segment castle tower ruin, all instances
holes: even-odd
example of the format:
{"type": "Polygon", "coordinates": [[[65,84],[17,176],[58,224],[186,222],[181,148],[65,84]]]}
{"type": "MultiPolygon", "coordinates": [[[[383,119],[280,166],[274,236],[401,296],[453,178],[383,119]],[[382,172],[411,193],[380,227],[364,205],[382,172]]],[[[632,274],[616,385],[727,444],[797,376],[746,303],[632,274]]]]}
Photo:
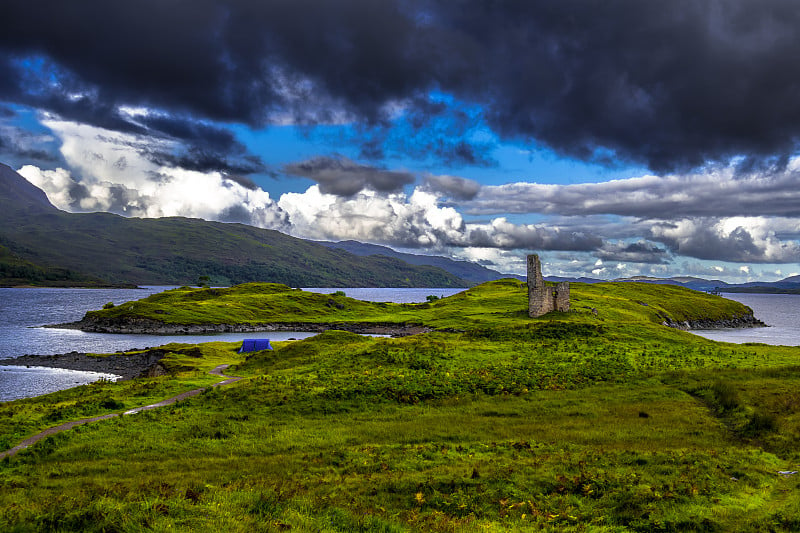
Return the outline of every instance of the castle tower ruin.
{"type": "Polygon", "coordinates": [[[533,318],[541,316],[552,311],[557,311],[564,312],[569,311],[569,282],[563,282],[559,283],[554,287],[546,285],[541,272],[541,262],[537,254],[527,255],[527,280],[529,303],[529,316],[533,318]]]}

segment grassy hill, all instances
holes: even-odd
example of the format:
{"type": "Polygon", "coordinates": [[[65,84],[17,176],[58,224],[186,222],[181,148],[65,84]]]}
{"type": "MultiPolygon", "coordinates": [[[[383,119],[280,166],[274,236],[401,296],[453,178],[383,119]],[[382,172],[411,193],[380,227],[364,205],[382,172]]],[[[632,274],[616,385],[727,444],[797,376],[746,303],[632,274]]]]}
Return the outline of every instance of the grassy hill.
{"type": "MultiPolygon", "coordinates": [[[[184,287],[167,291],[108,309],[87,312],[84,321],[111,324],[147,319],[165,324],[255,324],[264,323],[413,324],[437,329],[504,328],[524,328],[537,323],[527,316],[527,286],[514,278],[491,282],[440,300],[418,304],[374,303],[349,298],[343,293],[330,295],[308,292],[277,284],[253,283],[218,289],[184,287]]],[[[597,309],[602,321],[639,321],[648,323],[677,322],[702,319],[716,320],[753,314],[750,309],[737,302],[675,286],[621,283],[602,283],[598,284],[572,284],[570,317],[573,322],[596,323],[591,308],[597,309]]]]}
{"type": "MultiPolygon", "coordinates": [[[[373,338],[334,330],[302,341],[274,342],[275,350],[239,355],[233,342],[167,346],[169,376],[117,383],[99,383],[42,397],[0,404],[0,447],[9,447],[37,430],[61,421],[128,409],[210,382],[205,371],[223,362],[237,365],[227,373],[246,378],[173,406],[93,424],[53,436],[0,464],[0,529],[14,531],[85,531],[194,530],[259,531],[796,531],[800,525],[800,475],[781,473],[800,470],[800,348],[718,343],[659,325],[664,313],[675,319],[729,317],[748,311],[742,305],[677,287],[627,283],[572,286],[573,311],[531,319],[525,317],[525,289],[516,281],[503,279],[430,304],[385,306],[335,297],[352,320],[392,319],[420,321],[441,330],[403,338],[373,338]]],[[[251,285],[218,292],[180,289],[135,303],[143,315],[155,310],[197,312],[200,320],[228,320],[248,310],[263,317],[312,317],[329,308],[315,296],[274,286],[251,285]]]]}
{"type": "MultiPolygon", "coordinates": [[[[89,280],[100,279],[117,284],[162,284],[173,285],[196,284],[200,276],[208,276],[212,285],[225,285],[256,281],[280,282],[293,286],[330,287],[369,287],[380,286],[413,287],[466,287],[467,282],[436,267],[410,265],[400,260],[387,257],[359,257],[341,250],[335,250],[274,231],[238,224],[222,223],[177,217],[154,219],[127,218],[107,213],[74,214],[61,211],[50,205],[43,193],[7,167],[0,165],[0,244],[6,248],[5,256],[0,258],[0,275],[21,262],[43,271],[70,271],[73,276],[89,280]]],[[[16,269],[13,274],[0,277],[0,284],[47,284],[46,276],[26,275],[24,270],[16,269]]]]}

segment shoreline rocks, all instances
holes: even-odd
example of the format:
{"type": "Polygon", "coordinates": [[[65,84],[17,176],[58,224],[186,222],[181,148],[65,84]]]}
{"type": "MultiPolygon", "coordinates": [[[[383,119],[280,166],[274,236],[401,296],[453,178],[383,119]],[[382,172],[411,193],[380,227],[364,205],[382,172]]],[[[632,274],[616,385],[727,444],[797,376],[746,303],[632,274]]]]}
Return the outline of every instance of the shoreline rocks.
{"type": "Polygon", "coordinates": [[[0,366],[32,366],[104,373],[118,375],[122,381],[141,377],[153,377],[166,374],[166,369],[161,365],[160,361],[169,351],[160,349],[149,349],[145,351],[134,350],[102,356],[90,356],[85,353],[75,352],[52,355],[24,355],[19,357],[0,360],[0,366]]]}
{"type": "MultiPolygon", "coordinates": [[[[224,333],[250,333],[288,331],[298,331],[319,333],[329,330],[339,330],[368,335],[386,335],[394,337],[400,337],[435,331],[432,328],[417,324],[375,323],[317,323],[309,322],[217,324],[170,324],[147,318],[127,318],[111,320],[85,319],[77,322],[44,326],[50,328],[73,329],[94,333],[124,334],[179,335],[190,335],[224,333]]],[[[683,321],[676,321],[662,314],[662,325],[680,330],[717,329],[737,329],[759,327],[768,327],[765,323],[751,315],[743,315],[719,320],[705,319],[698,319],[683,321]]]]}
{"type": "Polygon", "coordinates": [[[109,320],[85,319],[78,322],[45,326],[50,328],[73,329],[95,333],[168,335],[190,335],[216,333],[245,333],[285,331],[322,332],[332,329],[360,334],[388,335],[398,337],[433,331],[431,328],[415,324],[371,323],[317,323],[299,322],[244,324],[168,324],[155,320],[143,318],[131,318],[122,320],[109,320]]]}
{"type": "Polygon", "coordinates": [[[685,321],[674,321],[667,317],[662,323],[662,325],[669,327],[686,331],[691,330],[739,329],[761,327],[770,327],[752,315],[744,315],[720,320],[700,319],[685,321]]]}

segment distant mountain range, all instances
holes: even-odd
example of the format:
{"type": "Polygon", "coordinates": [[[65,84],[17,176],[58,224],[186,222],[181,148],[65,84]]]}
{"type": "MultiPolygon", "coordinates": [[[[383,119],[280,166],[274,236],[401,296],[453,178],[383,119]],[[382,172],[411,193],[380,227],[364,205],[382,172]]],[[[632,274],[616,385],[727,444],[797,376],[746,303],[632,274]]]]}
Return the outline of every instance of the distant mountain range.
{"type": "Polygon", "coordinates": [[[129,218],[107,213],[73,214],[56,209],[48,200],[45,194],[7,166],[0,164],[0,285],[86,286],[116,284],[157,285],[197,284],[201,277],[210,284],[225,285],[253,281],[273,281],[296,287],[465,287],[475,284],[436,266],[410,264],[397,258],[384,255],[361,256],[269,230],[238,224],[214,222],[178,217],[151,219],[129,218]]]}
{"type": "Polygon", "coordinates": [[[321,245],[331,248],[343,250],[358,256],[365,257],[377,255],[392,257],[414,265],[426,265],[440,268],[471,283],[476,284],[498,279],[517,276],[510,274],[504,274],[469,261],[456,261],[445,257],[420,255],[398,252],[388,247],[378,245],[362,243],[357,241],[348,240],[339,242],[317,241],[321,245]]]}
{"type": "Polygon", "coordinates": [[[751,282],[740,284],[730,284],[720,280],[708,280],[701,278],[687,277],[658,278],[642,276],[627,278],[619,278],[612,281],[638,282],[679,285],[703,292],[751,293],[775,293],[800,294],[800,276],[793,276],[774,282],[751,282]]]}

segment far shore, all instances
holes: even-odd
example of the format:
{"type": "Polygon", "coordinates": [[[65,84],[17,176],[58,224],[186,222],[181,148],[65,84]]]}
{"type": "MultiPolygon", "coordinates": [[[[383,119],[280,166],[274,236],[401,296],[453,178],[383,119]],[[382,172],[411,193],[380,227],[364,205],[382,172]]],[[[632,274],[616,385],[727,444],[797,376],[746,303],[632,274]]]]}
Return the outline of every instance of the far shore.
{"type": "Polygon", "coordinates": [[[38,289],[45,288],[68,289],[144,289],[140,286],[135,284],[89,284],[83,285],[67,284],[63,285],[59,284],[43,284],[39,285],[25,284],[16,284],[5,283],[0,284],[0,288],[38,289]]]}

